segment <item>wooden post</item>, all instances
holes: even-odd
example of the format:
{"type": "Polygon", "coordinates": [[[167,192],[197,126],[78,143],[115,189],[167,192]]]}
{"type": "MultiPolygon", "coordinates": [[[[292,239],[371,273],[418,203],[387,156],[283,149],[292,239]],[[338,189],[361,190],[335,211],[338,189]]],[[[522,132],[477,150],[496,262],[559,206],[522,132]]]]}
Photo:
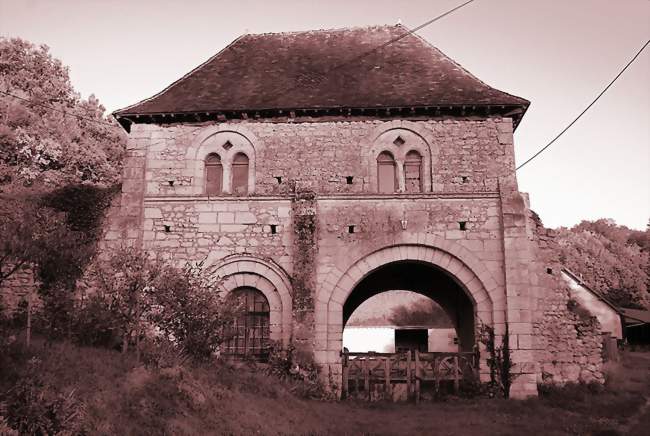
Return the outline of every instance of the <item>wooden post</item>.
{"type": "Polygon", "coordinates": [[[342,378],[343,376],[342,393],[342,397],[347,399],[348,395],[349,372],[348,355],[344,351],[343,356],[343,371],[342,378]]]}
{"type": "Polygon", "coordinates": [[[370,398],[370,389],[369,368],[369,363],[367,358],[363,359],[364,365],[364,388],[368,397],[369,400],[370,398]]]}
{"type": "Polygon", "coordinates": [[[432,364],[434,381],[435,391],[436,395],[438,394],[439,390],[439,361],[438,357],[434,356],[433,361],[433,366],[432,364]]]}
{"type": "Polygon", "coordinates": [[[359,390],[359,386],[360,382],[359,377],[359,372],[362,371],[362,365],[361,365],[356,364],[360,361],[359,360],[358,356],[356,360],[355,358],[355,364],[358,368],[356,372],[355,370],[355,392],[358,396],[359,390]]]}
{"type": "Polygon", "coordinates": [[[391,372],[390,356],[386,356],[384,364],[385,376],[385,385],[386,395],[388,399],[392,399],[391,377],[391,375],[390,370],[391,372]]]}
{"type": "Polygon", "coordinates": [[[415,394],[416,404],[419,404],[420,398],[420,366],[419,351],[415,349],[415,394]]]}
{"type": "Polygon", "coordinates": [[[411,378],[411,350],[407,350],[407,364],[406,368],[407,390],[407,398],[411,398],[412,393],[411,378]]]}
{"type": "Polygon", "coordinates": [[[454,364],[454,390],[457,395],[459,391],[459,362],[458,355],[455,355],[453,360],[454,364]]]}

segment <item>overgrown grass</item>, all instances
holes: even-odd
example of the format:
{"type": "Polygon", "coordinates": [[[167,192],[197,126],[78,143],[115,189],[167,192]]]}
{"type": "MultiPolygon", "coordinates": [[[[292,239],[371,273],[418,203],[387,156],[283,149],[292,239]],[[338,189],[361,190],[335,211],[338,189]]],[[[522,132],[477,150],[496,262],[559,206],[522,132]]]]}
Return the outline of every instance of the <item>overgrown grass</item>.
{"type": "Polygon", "coordinates": [[[133,357],[108,350],[80,347],[59,343],[50,346],[38,341],[29,353],[15,346],[5,357],[0,380],[0,394],[25,375],[25,362],[35,356],[41,360],[40,373],[53,393],[72,393],[84,406],[83,427],[88,434],[109,435],[117,434],[126,435],[262,434],[367,435],[420,434],[475,435],[590,435],[643,434],[650,419],[650,411],[643,412],[642,408],[650,394],[650,354],[634,353],[625,355],[621,367],[609,369],[611,382],[604,388],[581,385],[545,389],[541,398],[524,401],[448,398],[445,402],[413,404],[369,403],[359,401],[327,402],[308,400],[295,395],[295,381],[282,381],[256,370],[250,365],[197,365],[186,363],[155,370],[138,365],[133,357]]]}

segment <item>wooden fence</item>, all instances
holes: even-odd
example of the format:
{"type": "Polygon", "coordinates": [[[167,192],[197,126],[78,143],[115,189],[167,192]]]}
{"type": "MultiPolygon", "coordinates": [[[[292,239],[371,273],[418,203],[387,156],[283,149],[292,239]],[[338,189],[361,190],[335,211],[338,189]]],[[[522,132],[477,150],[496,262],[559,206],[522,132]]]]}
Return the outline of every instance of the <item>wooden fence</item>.
{"type": "Polygon", "coordinates": [[[473,352],[445,353],[441,352],[419,352],[415,350],[398,353],[358,353],[345,351],[341,353],[343,370],[342,391],[343,398],[347,398],[352,396],[373,399],[373,392],[381,391],[383,398],[396,399],[400,395],[394,395],[396,390],[406,390],[406,399],[414,398],[416,402],[420,401],[422,384],[426,383],[432,386],[436,393],[440,391],[441,383],[451,383],[455,392],[458,393],[461,380],[478,379],[478,355],[473,352]]]}

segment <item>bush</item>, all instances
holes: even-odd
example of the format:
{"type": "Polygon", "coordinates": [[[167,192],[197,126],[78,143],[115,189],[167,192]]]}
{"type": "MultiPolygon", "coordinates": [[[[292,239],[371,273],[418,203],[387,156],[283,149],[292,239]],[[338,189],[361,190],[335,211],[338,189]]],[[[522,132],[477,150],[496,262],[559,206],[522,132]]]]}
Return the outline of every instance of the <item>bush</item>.
{"type": "Polygon", "coordinates": [[[162,272],[153,289],[152,294],[155,304],[150,318],[155,326],[161,330],[166,338],[170,338],[181,347],[185,354],[198,361],[207,360],[217,353],[220,345],[226,338],[227,328],[243,310],[242,303],[233,298],[221,298],[215,280],[203,272],[202,264],[194,265],[188,263],[182,271],[167,265],[163,267],[162,272]]]}
{"type": "Polygon", "coordinates": [[[97,295],[91,295],[77,311],[75,315],[74,324],[73,328],[75,341],[81,345],[96,346],[108,348],[115,348],[120,345],[121,339],[116,328],[115,321],[117,314],[106,304],[102,298],[97,295]]]}
{"type": "Polygon", "coordinates": [[[26,372],[11,389],[4,394],[2,399],[3,409],[1,413],[6,419],[7,425],[16,430],[21,434],[58,434],[62,433],[73,434],[79,434],[84,433],[85,405],[76,399],[74,391],[64,394],[56,391],[50,386],[44,383],[39,374],[40,361],[34,357],[28,363],[28,367],[26,372]]]}

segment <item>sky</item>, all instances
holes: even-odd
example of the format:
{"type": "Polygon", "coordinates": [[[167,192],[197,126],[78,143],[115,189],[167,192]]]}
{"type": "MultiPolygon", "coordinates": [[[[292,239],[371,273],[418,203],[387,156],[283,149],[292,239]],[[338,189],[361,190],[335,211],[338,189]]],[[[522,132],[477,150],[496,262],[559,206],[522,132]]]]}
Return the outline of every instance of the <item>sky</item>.
{"type": "MultiPolygon", "coordinates": [[[[18,37],[49,46],[53,55],[69,66],[72,83],[84,98],[94,93],[110,112],[150,97],[216,53],[241,34],[402,23],[411,29],[464,2],[464,0],[363,1],[347,0],[201,1],[51,0],[0,0],[0,36],[18,37]]],[[[496,88],[531,100],[531,105],[515,133],[516,163],[521,164],[570,123],[595,97],[650,38],[650,0],[478,0],[417,32],[484,82],[496,88]]],[[[586,115],[543,154],[518,171],[519,189],[530,194],[531,208],[539,214],[547,227],[572,226],[584,219],[613,218],[618,224],[645,230],[650,214],[650,46],[586,115]]]]}

